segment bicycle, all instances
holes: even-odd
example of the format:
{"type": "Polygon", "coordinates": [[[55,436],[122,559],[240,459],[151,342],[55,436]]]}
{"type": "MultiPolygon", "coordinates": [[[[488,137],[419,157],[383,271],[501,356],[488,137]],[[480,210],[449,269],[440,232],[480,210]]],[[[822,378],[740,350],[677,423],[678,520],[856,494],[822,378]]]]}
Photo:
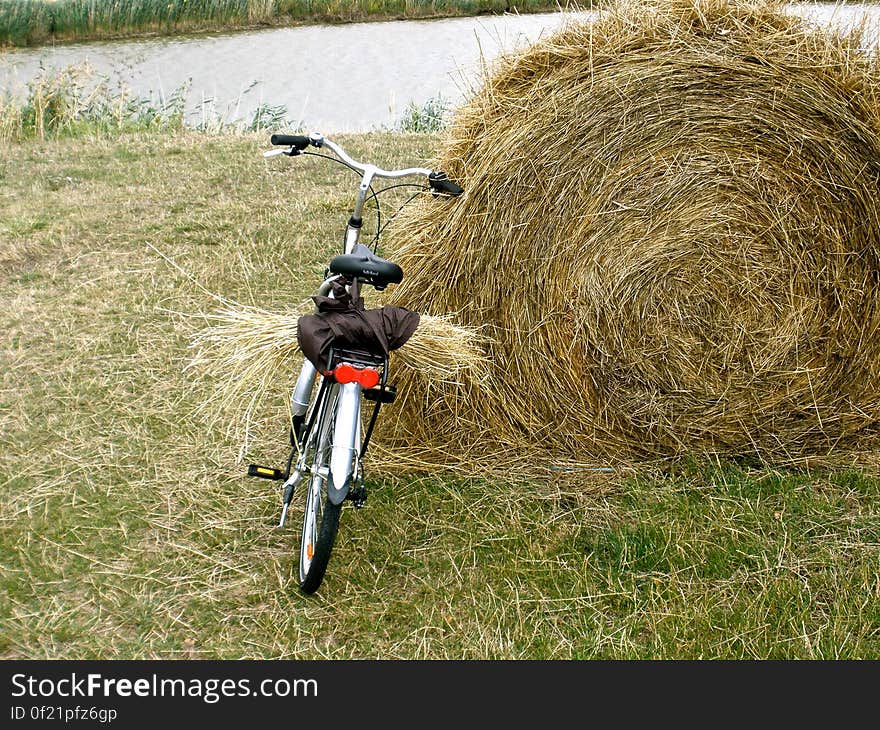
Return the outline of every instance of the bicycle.
{"type": "MultiPolygon", "coordinates": [[[[389,346],[377,347],[373,338],[341,340],[338,332],[325,333],[327,348],[304,359],[288,403],[290,452],[285,470],[249,464],[248,475],[282,482],[282,510],[278,528],[284,527],[296,486],[303,480],[307,482],[298,564],[300,590],[308,595],[315,592],[323,581],[338,530],[343,503],[350,500],[357,510],[366,504],[363,461],[381,406],[395,401],[397,390],[389,381],[389,346]],[[374,404],[365,424],[363,411],[369,401],[374,404]]],[[[320,322],[323,304],[359,302],[361,286],[370,286],[380,291],[403,280],[403,272],[397,264],[374,253],[383,228],[377,195],[401,185],[393,185],[376,192],[371,185],[376,178],[397,179],[417,176],[427,178],[427,185],[408,184],[437,195],[457,197],[464,191],[443,172],[418,167],[388,170],[352,159],[341,146],[315,132],[308,136],[272,134],[270,144],[288,148],[267,150],[263,156],[310,154],[340,163],[361,175],[354,207],[345,229],[342,254],[332,257],[314,297],[317,319],[299,318],[299,338],[303,337],[304,324],[320,322]],[[377,206],[377,227],[371,246],[360,243],[364,209],[369,194],[377,206]],[[304,151],[311,147],[330,150],[336,157],[304,151]]]]}

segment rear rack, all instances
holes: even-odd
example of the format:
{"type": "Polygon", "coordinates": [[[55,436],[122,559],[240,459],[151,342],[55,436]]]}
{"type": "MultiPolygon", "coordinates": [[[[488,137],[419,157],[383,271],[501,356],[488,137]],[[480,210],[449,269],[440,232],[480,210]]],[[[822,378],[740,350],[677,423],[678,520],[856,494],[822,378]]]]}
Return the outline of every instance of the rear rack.
{"type": "Polygon", "coordinates": [[[382,381],[384,384],[385,372],[387,370],[388,360],[387,356],[364,350],[345,348],[331,348],[328,357],[328,369],[332,370],[338,364],[344,362],[363,367],[381,368],[382,381]]]}
{"type": "Polygon", "coordinates": [[[375,403],[365,432],[359,458],[363,459],[372,434],[381,405],[394,402],[397,392],[395,386],[387,384],[388,364],[388,356],[368,351],[349,348],[331,348],[328,357],[328,369],[332,370],[337,365],[343,362],[357,366],[377,368],[380,372],[380,382],[376,387],[362,390],[365,399],[375,403]]]}

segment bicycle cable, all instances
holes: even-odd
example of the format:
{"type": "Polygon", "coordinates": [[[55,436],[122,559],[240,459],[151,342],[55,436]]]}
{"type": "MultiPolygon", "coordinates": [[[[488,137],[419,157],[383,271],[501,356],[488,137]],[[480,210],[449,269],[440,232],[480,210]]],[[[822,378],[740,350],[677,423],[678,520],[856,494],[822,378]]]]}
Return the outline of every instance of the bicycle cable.
{"type": "MultiPolygon", "coordinates": [[[[388,225],[401,210],[423,192],[429,190],[430,186],[413,183],[400,183],[382,188],[377,192],[370,184],[370,199],[374,202],[377,216],[376,232],[371,240],[370,249],[378,255],[378,246],[380,235],[388,225]],[[380,206],[378,196],[386,191],[404,187],[417,187],[420,192],[412,196],[402,204],[398,208],[383,225],[380,206]]],[[[315,156],[335,162],[351,170],[361,176],[361,171],[344,161],[332,156],[311,152],[301,152],[302,155],[315,156]]]]}
{"type": "Polygon", "coordinates": [[[373,239],[373,244],[378,248],[379,236],[401,211],[407,205],[430,189],[430,186],[422,186],[412,182],[407,184],[399,184],[390,186],[379,191],[380,194],[390,189],[404,187],[418,187],[420,191],[414,194],[400,205],[394,213],[386,220],[385,224],[378,228],[373,239]]]}
{"type": "Polygon", "coordinates": [[[424,192],[429,190],[429,186],[421,185],[417,183],[401,183],[386,187],[378,191],[378,195],[397,188],[411,187],[419,188],[419,192],[413,195],[398,207],[396,211],[388,217],[384,225],[378,226],[371,243],[371,247],[378,255],[378,246],[380,235],[401,211],[407,205],[418,197],[424,192]]]}
{"type": "MultiPolygon", "coordinates": [[[[349,164],[333,156],[310,152],[301,152],[302,155],[315,156],[335,162],[353,171],[358,175],[362,175],[361,171],[349,164]]],[[[369,187],[371,198],[375,204],[377,215],[377,231],[381,229],[381,217],[380,206],[378,200],[378,195],[372,185],[371,183],[369,187]]]]}

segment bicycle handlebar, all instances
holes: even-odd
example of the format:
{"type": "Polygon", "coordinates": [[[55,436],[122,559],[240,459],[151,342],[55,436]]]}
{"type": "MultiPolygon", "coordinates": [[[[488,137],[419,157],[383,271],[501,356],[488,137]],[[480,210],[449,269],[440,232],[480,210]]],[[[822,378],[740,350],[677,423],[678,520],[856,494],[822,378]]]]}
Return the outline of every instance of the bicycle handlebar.
{"type": "Polygon", "coordinates": [[[270,139],[270,143],[273,145],[278,145],[291,146],[301,151],[305,149],[312,142],[308,136],[295,135],[273,134],[270,139]]]}
{"type": "MultiPolygon", "coordinates": [[[[457,196],[463,193],[463,189],[456,183],[449,179],[445,172],[418,167],[395,170],[385,170],[370,164],[359,162],[350,157],[340,145],[326,138],[321,133],[313,133],[309,136],[295,135],[273,134],[270,139],[271,144],[291,147],[291,154],[298,154],[310,145],[317,147],[327,147],[339,157],[345,164],[361,173],[369,180],[373,177],[390,178],[399,178],[415,175],[427,177],[430,187],[436,192],[446,193],[453,196],[457,196]]],[[[281,153],[272,151],[266,155],[281,153]]]]}
{"type": "Polygon", "coordinates": [[[428,182],[432,189],[438,192],[444,192],[453,196],[457,196],[463,193],[463,188],[453,181],[449,179],[445,172],[439,171],[433,171],[428,177],[428,182]]]}

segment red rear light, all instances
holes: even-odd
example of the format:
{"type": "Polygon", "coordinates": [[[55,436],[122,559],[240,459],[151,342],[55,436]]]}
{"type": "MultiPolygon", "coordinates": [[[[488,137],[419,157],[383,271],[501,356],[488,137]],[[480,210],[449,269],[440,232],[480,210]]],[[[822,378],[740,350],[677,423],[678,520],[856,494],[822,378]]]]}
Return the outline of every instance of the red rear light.
{"type": "Polygon", "coordinates": [[[342,363],[335,368],[332,373],[338,383],[345,384],[353,382],[358,382],[363,388],[371,388],[375,386],[379,383],[380,377],[378,371],[372,368],[359,368],[347,363],[342,363]]]}
{"type": "Polygon", "coordinates": [[[355,381],[357,374],[356,369],[351,365],[344,363],[336,367],[333,372],[335,378],[338,383],[345,384],[355,381]]]}
{"type": "Polygon", "coordinates": [[[360,376],[359,381],[362,387],[367,388],[371,388],[375,386],[379,383],[380,377],[378,372],[371,368],[365,368],[360,371],[360,376]]]}

